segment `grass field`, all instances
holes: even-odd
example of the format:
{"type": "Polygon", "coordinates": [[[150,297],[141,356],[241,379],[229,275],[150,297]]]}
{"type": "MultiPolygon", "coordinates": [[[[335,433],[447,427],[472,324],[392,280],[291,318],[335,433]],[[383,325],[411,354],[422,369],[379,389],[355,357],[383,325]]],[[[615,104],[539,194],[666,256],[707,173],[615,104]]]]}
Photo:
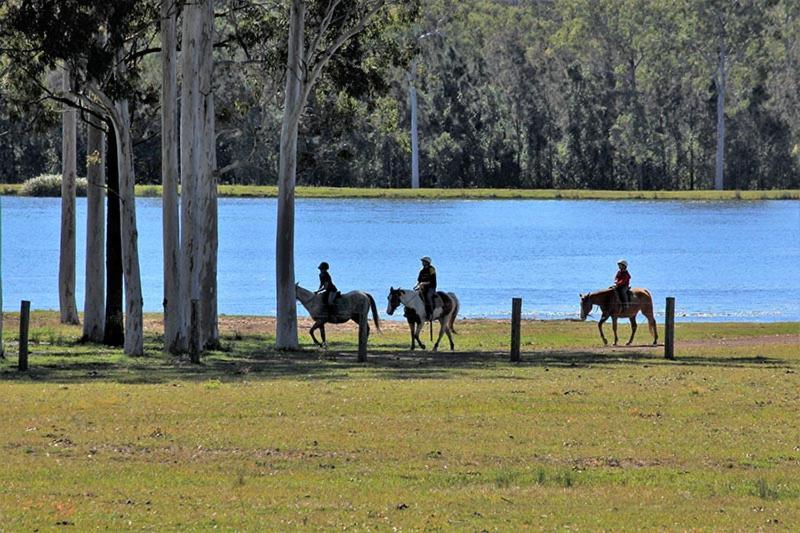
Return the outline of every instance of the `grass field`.
{"type": "Polygon", "coordinates": [[[508,363],[508,325],[497,321],[459,321],[456,353],[409,352],[405,324],[384,321],[384,333],[371,335],[369,362],[358,365],[353,327],[331,328],[328,352],[311,348],[302,321],[300,353],[277,353],[272,350],[272,318],[221,317],[223,350],[207,354],[200,366],[160,354],[158,316],[147,317],[147,356],[130,360],[116,350],[76,342],[80,328],[57,325],[57,314],[36,312],[32,318],[30,372],[16,372],[16,315],[6,316],[5,328],[7,360],[0,360],[0,451],[0,530],[94,529],[238,529],[282,531],[303,529],[516,531],[522,529],[797,530],[800,521],[800,323],[747,324],[677,324],[676,361],[663,360],[663,346],[651,348],[646,330],[641,327],[634,347],[601,348],[594,323],[525,321],[522,334],[523,362],[508,363]]]}
{"type": "MultiPolygon", "coordinates": [[[[320,187],[304,187],[296,187],[296,196],[303,198],[374,198],[397,199],[605,199],[690,200],[749,200],[800,199],[800,190],[726,191],[633,191],[529,189],[398,189],[372,188],[320,187]]],[[[218,194],[223,197],[277,197],[277,186],[233,185],[219,185],[218,194]]],[[[161,187],[157,185],[137,185],[136,192],[138,196],[156,197],[161,195],[161,187]]],[[[20,195],[21,184],[0,184],[0,195],[20,195]]]]}

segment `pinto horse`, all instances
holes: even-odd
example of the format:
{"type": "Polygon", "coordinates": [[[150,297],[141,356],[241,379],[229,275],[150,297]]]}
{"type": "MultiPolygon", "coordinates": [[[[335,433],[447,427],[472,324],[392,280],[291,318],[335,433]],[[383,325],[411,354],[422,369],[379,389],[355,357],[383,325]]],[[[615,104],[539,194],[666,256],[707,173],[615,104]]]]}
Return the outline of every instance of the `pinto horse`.
{"type": "Polygon", "coordinates": [[[657,344],[658,336],[656,323],[653,311],[652,297],[648,290],[641,288],[631,288],[632,298],[624,309],[614,289],[607,289],[580,295],[581,299],[581,320],[585,320],[595,305],[600,307],[602,315],[598,323],[599,333],[605,345],[609,344],[603,332],[603,324],[610,316],[612,320],[612,326],[614,334],[614,346],[618,343],[617,328],[617,318],[629,318],[631,325],[631,336],[626,345],[631,345],[637,329],[636,315],[641,311],[648,320],[649,328],[653,337],[653,345],[657,344]]]}
{"type": "Polygon", "coordinates": [[[378,332],[380,332],[380,321],[375,301],[370,294],[360,291],[351,291],[340,295],[333,304],[334,310],[333,314],[329,315],[324,304],[322,294],[317,294],[296,284],[296,297],[315,321],[309,331],[314,343],[320,347],[327,348],[326,337],[324,325],[328,323],[340,324],[352,320],[359,324],[359,329],[368,339],[369,331],[369,311],[372,310],[373,319],[378,332]],[[316,329],[320,330],[322,342],[318,341],[314,334],[316,329]]]}
{"type": "Polygon", "coordinates": [[[439,334],[436,342],[432,351],[436,351],[444,333],[450,341],[450,350],[454,351],[454,345],[452,333],[456,333],[454,325],[459,308],[459,300],[453,292],[437,292],[434,301],[434,309],[430,320],[426,319],[425,304],[418,291],[391,287],[388,296],[387,314],[392,315],[400,305],[404,305],[404,313],[410,329],[411,339],[411,350],[415,350],[415,343],[419,344],[420,348],[425,349],[425,345],[421,342],[419,335],[425,323],[438,320],[440,324],[439,334]]]}

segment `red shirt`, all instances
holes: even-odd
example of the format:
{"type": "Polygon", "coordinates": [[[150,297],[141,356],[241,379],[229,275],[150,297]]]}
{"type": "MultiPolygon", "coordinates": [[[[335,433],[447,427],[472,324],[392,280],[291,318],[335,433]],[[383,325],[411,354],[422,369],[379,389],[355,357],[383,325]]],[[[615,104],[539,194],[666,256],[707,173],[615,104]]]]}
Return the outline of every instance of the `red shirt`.
{"type": "Polygon", "coordinates": [[[615,286],[619,287],[622,286],[628,286],[630,282],[631,277],[630,273],[626,270],[620,270],[616,273],[615,280],[615,286]]]}

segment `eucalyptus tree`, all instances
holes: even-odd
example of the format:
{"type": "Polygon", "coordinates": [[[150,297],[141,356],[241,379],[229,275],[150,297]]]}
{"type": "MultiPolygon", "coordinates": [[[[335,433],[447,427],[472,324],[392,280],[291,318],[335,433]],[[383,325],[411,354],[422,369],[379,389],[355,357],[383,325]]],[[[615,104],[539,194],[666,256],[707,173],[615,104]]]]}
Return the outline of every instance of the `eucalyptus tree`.
{"type": "Polygon", "coordinates": [[[181,171],[181,229],[180,282],[181,350],[188,349],[192,300],[198,300],[200,305],[199,327],[202,347],[218,344],[216,282],[217,230],[216,163],[216,142],[214,114],[213,75],[214,15],[213,0],[201,0],[183,6],[182,20],[180,145],[181,171]]]}
{"type": "Polygon", "coordinates": [[[310,95],[324,68],[348,41],[364,30],[374,17],[384,12],[387,17],[393,15],[389,8],[398,6],[403,3],[386,0],[334,0],[318,2],[303,0],[290,0],[288,44],[282,127],[281,131],[278,179],[278,201],[276,247],[276,285],[277,303],[276,348],[281,349],[294,349],[298,347],[294,260],[295,185],[296,181],[298,133],[301,117],[310,95]]]}
{"type": "Polygon", "coordinates": [[[729,98],[731,90],[731,76],[737,66],[746,67],[745,60],[755,60],[763,44],[765,25],[767,21],[767,6],[774,1],[766,2],[758,0],[738,0],[733,2],[726,0],[686,0],[684,13],[687,29],[685,45],[695,52],[697,60],[711,73],[716,99],[716,147],[714,189],[721,190],[725,185],[724,175],[726,140],[726,102],[729,98]]]}
{"type": "Polygon", "coordinates": [[[85,276],[83,338],[93,342],[102,342],[104,337],[105,321],[104,289],[105,281],[104,258],[105,248],[104,244],[105,232],[104,222],[105,212],[104,208],[106,183],[105,175],[106,152],[104,131],[99,121],[89,119],[87,123],[87,186],[85,276]]]}
{"type": "MultiPolygon", "coordinates": [[[[65,104],[62,114],[62,162],[60,243],[58,284],[60,315],[60,323],[71,324],[79,324],[79,319],[75,297],[76,275],[76,218],[75,207],[77,171],[77,112],[72,104],[65,104]]],[[[71,77],[68,69],[64,69],[62,77],[62,90],[65,95],[71,93],[72,89],[70,81],[71,77]]]]}
{"type": "Polygon", "coordinates": [[[161,149],[163,252],[164,298],[164,350],[171,352],[177,352],[181,346],[180,258],[180,245],[178,184],[179,180],[178,157],[177,84],[177,26],[178,0],[162,0],[160,16],[162,84],[161,93],[161,149]]]}
{"type": "Polygon", "coordinates": [[[138,65],[152,33],[156,16],[150,3],[128,0],[110,3],[98,1],[89,3],[77,0],[30,0],[25,2],[13,2],[0,13],[0,26],[7,28],[3,35],[3,47],[10,56],[14,79],[26,84],[36,96],[53,98],[110,121],[115,138],[120,185],[121,229],[123,271],[125,286],[125,328],[124,351],[130,355],[141,355],[143,351],[142,297],[139,266],[134,187],[135,181],[131,130],[130,99],[136,96],[135,86],[138,74],[138,65]],[[68,69],[75,77],[69,92],[54,92],[42,82],[46,74],[58,66],[68,69]]]}

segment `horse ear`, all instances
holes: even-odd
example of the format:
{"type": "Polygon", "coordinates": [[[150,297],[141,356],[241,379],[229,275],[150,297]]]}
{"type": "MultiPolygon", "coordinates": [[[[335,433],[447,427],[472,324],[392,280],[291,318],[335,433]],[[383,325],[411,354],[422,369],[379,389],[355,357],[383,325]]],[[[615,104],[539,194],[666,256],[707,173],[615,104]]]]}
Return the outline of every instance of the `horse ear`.
{"type": "Polygon", "coordinates": [[[394,291],[394,287],[392,285],[390,288],[390,292],[394,291]]]}
{"type": "Polygon", "coordinates": [[[579,293],[579,295],[582,299],[584,295],[581,293],[579,293]]]}

